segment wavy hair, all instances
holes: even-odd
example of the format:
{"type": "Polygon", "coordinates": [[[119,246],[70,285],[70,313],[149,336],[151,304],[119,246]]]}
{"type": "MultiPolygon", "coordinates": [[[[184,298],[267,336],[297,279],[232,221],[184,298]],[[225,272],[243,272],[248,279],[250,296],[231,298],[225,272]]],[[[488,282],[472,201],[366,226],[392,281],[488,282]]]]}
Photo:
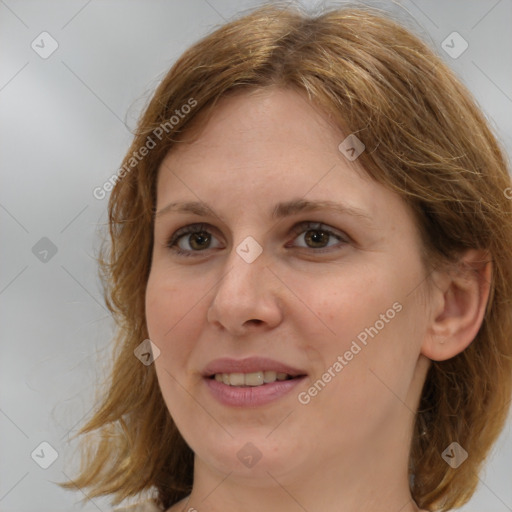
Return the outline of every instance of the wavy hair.
{"type": "Polygon", "coordinates": [[[113,495],[113,504],[149,491],[157,505],[165,509],[190,493],[193,480],[193,454],[177,429],[164,403],[153,365],[143,366],[132,351],[148,336],[145,318],[145,291],[151,264],[157,171],[165,155],[174,147],[199,113],[213,116],[218,99],[228,94],[275,86],[300,91],[331,117],[345,134],[355,134],[367,147],[358,160],[370,177],[399,194],[411,208],[421,233],[427,265],[455,264],[460,253],[471,248],[486,249],[493,262],[491,289],[484,320],[475,339],[463,352],[446,361],[432,361],[424,384],[415,423],[409,462],[411,496],[421,508],[444,511],[464,505],[474,493],[484,461],[506,422],[512,391],[512,203],[506,196],[510,186],[507,161],[494,133],[473,98],[439,55],[410,30],[381,12],[363,7],[334,8],[312,15],[295,6],[265,5],[227,23],[189,48],[175,63],[155,91],[139,121],[133,141],[109,199],[109,239],[100,252],[99,260],[106,303],[117,324],[111,370],[92,416],[81,429],[82,466],[76,479],[59,484],[66,488],[89,488],[89,496],[113,495]],[[440,455],[455,440],[469,453],[469,458],[455,470],[440,455]],[[151,138],[155,146],[141,152],[151,138]]]}

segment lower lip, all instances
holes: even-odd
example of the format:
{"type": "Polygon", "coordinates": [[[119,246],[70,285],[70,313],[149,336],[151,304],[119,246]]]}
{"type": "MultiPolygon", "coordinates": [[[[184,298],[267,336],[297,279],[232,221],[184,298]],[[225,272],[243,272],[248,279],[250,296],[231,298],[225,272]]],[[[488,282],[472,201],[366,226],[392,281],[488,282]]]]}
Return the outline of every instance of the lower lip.
{"type": "Polygon", "coordinates": [[[205,379],[206,384],[215,398],[221,403],[225,405],[239,407],[247,407],[264,405],[277,400],[289,393],[300,383],[306,378],[304,377],[295,378],[283,381],[277,381],[259,386],[249,387],[243,387],[229,386],[210,378],[205,379]]]}

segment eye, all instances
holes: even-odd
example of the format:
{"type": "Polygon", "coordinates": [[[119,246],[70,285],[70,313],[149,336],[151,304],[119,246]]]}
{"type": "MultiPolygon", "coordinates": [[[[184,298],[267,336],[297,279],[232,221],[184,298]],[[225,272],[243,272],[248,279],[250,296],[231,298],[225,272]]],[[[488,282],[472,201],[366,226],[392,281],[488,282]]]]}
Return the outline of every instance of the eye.
{"type": "MultiPolygon", "coordinates": [[[[214,248],[219,248],[219,244],[212,245],[212,240],[216,240],[210,228],[205,224],[194,224],[184,227],[176,231],[169,239],[166,246],[181,256],[198,256],[198,253],[214,248]]],[[[304,221],[293,227],[292,232],[297,237],[293,240],[303,240],[303,245],[287,244],[287,247],[301,247],[315,250],[328,248],[334,245],[350,243],[350,238],[342,232],[338,232],[328,228],[321,223],[304,221]]]]}
{"type": "Polygon", "coordinates": [[[294,227],[292,231],[294,234],[298,235],[296,239],[303,239],[304,245],[297,246],[313,249],[321,249],[335,245],[336,245],[336,241],[343,243],[349,243],[350,241],[349,237],[341,232],[336,232],[328,228],[321,223],[315,222],[302,222],[294,227]]]}
{"type": "Polygon", "coordinates": [[[171,249],[180,255],[187,256],[194,256],[194,252],[200,252],[212,248],[211,243],[213,237],[211,231],[207,229],[206,224],[193,224],[182,228],[175,232],[170,238],[167,243],[167,247],[171,249]]]}

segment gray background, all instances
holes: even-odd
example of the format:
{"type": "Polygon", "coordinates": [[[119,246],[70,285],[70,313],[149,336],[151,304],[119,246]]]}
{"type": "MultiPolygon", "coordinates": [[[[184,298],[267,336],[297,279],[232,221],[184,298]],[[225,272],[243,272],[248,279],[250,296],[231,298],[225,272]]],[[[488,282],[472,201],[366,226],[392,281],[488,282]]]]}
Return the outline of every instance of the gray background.
{"type": "MultiPolygon", "coordinates": [[[[94,386],[108,358],[112,323],[103,303],[94,257],[98,246],[97,228],[105,223],[107,199],[96,200],[91,192],[116,172],[131,139],[130,131],[144,103],[175,59],[194,41],[240,11],[260,3],[253,1],[216,0],[166,1],[156,0],[32,1],[0,0],[0,151],[1,157],[0,218],[2,229],[0,280],[1,336],[0,381],[0,511],[4,512],[80,511],[81,491],[63,491],[53,483],[74,473],[76,442],[67,442],[92,406],[94,386]],[[58,451],[58,459],[45,471],[30,456],[44,440],[58,451]],[[60,46],[45,60],[30,47],[43,30],[49,32],[60,46]]],[[[444,1],[401,1],[370,4],[410,13],[410,25],[434,46],[473,92],[506,149],[512,155],[512,0],[456,0],[444,1]],[[455,60],[445,53],[440,43],[455,30],[469,43],[469,48],[455,60]]],[[[512,510],[512,421],[508,423],[486,467],[477,493],[463,511],[503,512],[512,510]]],[[[84,506],[86,511],[109,511],[108,499],[93,499],[84,506]]],[[[50,451],[42,449],[41,464],[50,451]]]]}

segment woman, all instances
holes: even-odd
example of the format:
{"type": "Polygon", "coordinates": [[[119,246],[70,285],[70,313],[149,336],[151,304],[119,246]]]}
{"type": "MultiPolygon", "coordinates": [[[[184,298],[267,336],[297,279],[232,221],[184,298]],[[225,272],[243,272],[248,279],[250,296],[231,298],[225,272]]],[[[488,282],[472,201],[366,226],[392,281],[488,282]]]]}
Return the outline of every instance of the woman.
{"type": "Polygon", "coordinates": [[[110,493],[115,503],[149,491],[152,499],[131,510],[202,511],[269,510],[292,511],[446,511],[466,503],[473,494],[483,462],[506,420],[512,389],[511,261],[512,237],[511,206],[505,194],[510,182],[503,153],[470,95],[443,62],[417,38],[391,20],[368,9],[342,8],[312,18],[290,7],[266,6],[222,27],[186,51],[165,77],[142,117],[109,201],[111,250],[102,257],[107,302],[118,323],[117,351],[107,394],[81,433],[87,433],[82,472],[67,488],[87,488],[89,497],[110,493]]]}

